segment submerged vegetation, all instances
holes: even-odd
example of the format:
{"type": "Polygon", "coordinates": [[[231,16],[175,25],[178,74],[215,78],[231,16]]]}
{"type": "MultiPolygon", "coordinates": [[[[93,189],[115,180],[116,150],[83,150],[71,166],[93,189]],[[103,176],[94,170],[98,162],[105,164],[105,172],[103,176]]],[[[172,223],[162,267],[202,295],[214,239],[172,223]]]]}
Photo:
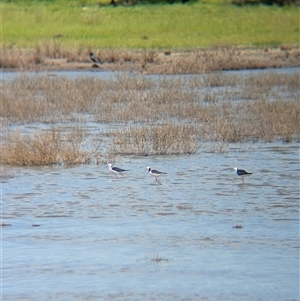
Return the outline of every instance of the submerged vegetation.
{"type": "Polygon", "coordinates": [[[73,80],[62,77],[40,76],[21,76],[11,81],[2,81],[1,114],[2,129],[1,164],[25,165],[80,164],[99,163],[119,155],[167,155],[190,154],[201,151],[202,145],[207,142],[212,143],[211,151],[224,151],[227,143],[283,140],[287,142],[299,140],[300,128],[299,77],[298,73],[288,74],[262,73],[245,76],[220,73],[183,77],[165,77],[159,80],[152,77],[123,73],[109,79],[99,79],[84,77],[73,80]],[[27,125],[31,125],[29,132],[27,125]]]}

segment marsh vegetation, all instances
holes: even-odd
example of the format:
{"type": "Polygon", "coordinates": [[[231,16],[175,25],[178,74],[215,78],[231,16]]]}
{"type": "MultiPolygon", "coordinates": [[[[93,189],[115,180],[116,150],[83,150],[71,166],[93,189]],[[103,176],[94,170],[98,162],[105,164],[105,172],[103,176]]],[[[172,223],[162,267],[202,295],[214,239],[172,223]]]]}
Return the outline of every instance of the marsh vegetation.
{"type": "Polygon", "coordinates": [[[93,67],[89,56],[89,52],[93,52],[103,61],[98,70],[123,71],[138,71],[144,74],[201,74],[213,71],[274,68],[291,67],[296,67],[300,65],[300,54],[299,47],[295,46],[289,46],[257,48],[225,46],[208,48],[196,49],[192,51],[160,50],[143,49],[145,50],[108,49],[94,50],[90,47],[85,48],[81,47],[70,49],[57,42],[43,42],[32,49],[4,48],[0,49],[0,66],[4,69],[35,70],[91,70],[93,67]]]}
{"type": "Polygon", "coordinates": [[[72,80],[64,77],[34,76],[21,76],[11,81],[2,81],[1,116],[2,128],[1,163],[15,165],[36,165],[100,163],[120,155],[171,155],[192,154],[203,150],[202,145],[208,142],[212,143],[210,151],[225,151],[228,143],[282,140],[286,142],[298,140],[300,132],[299,75],[295,73],[286,74],[266,73],[250,74],[246,76],[230,73],[212,73],[202,76],[170,77],[157,78],[125,73],[121,73],[109,79],[98,79],[90,77],[83,77],[72,80]],[[22,127],[30,124],[38,125],[35,130],[28,133],[22,132],[22,127]]]}

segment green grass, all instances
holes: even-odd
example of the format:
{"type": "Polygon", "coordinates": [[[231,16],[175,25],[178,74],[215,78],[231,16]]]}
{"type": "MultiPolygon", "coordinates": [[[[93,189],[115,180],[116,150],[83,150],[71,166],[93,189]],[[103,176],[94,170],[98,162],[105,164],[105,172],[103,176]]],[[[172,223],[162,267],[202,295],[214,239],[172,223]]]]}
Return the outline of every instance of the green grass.
{"type": "Polygon", "coordinates": [[[283,44],[299,44],[299,11],[298,7],[254,6],[239,7],[216,1],[196,3],[184,5],[180,4],[168,5],[138,5],[130,7],[101,7],[90,1],[84,1],[90,5],[83,7],[80,1],[24,2],[1,2],[1,27],[2,47],[34,47],[39,44],[48,43],[54,41],[67,47],[120,48],[138,49],[143,48],[163,49],[167,48],[176,49],[186,49],[224,45],[265,46],[277,46],[283,44]],[[54,37],[61,34],[59,38],[54,37]]]}

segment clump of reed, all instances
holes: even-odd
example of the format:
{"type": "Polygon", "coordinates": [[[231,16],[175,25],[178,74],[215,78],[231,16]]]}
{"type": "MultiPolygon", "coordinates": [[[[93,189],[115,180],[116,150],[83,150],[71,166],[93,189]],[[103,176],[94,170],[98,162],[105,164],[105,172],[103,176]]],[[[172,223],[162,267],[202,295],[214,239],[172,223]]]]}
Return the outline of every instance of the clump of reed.
{"type": "Polygon", "coordinates": [[[206,123],[202,128],[201,135],[202,139],[212,141],[233,142],[264,141],[271,141],[280,140],[288,142],[299,139],[300,129],[300,105],[298,101],[275,101],[271,102],[263,100],[256,100],[237,105],[226,103],[219,106],[214,106],[215,108],[219,107],[219,115],[210,122],[206,123]]]}
{"type": "Polygon", "coordinates": [[[100,81],[90,78],[80,78],[73,81],[66,78],[55,78],[44,76],[40,77],[20,76],[18,79],[5,83],[2,88],[2,97],[0,101],[1,107],[1,116],[10,122],[19,123],[41,122],[74,121],[74,115],[82,113],[92,112],[96,100],[96,96],[100,94],[103,87],[100,81]]]}
{"type": "Polygon", "coordinates": [[[197,130],[194,126],[188,125],[166,124],[164,125],[149,126],[138,128],[131,127],[124,131],[119,130],[115,132],[112,141],[112,145],[108,152],[114,154],[147,156],[150,155],[171,155],[192,154],[197,152],[199,148],[199,143],[197,139],[197,130]]]}
{"type": "Polygon", "coordinates": [[[2,48],[0,51],[0,67],[4,69],[12,69],[17,68],[23,70],[29,70],[38,68],[40,65],[44,63],[44,60],[43,55],[40,50],[41,49],[30,50],[20,49],[2,48]]]}
{"type": "Polygon", "coordinates": [[[262,100],[255,103],[249,103],[246,108],[249,115],[251,114],[255,123],[255,128],[258,133],[256,138],[257,140],[262,138],[266,141],[273,141],[277,139],[280,139],[286,142],[292,141],[296,139],[299,140],[300,136],[300,105],[299,100],[287,101],[278,101],[269,102],[262,100]]]}
{"type": "Polygon", "coordinates": [[[167,258],[163,257],[158,254],[153,254],[155,255],[149,255],[145,256],[145,261],[148,261],[156,263],[168,262],[171,261],[167,258]]]}
{"type": "Polygon", "coordinates": [[[74,128],[66,132],[58,128],[53,128],[45,133],[41,132],[33,135],[22,135],[19,133],[14,133],[2,139],[1,150],[1,164],[20,166],[33,166],[62,165],[86,164],[92,161],[101,162],[102,157],[97,147],[88,151],[83,147],[86,142],[86,134],[82,129],[74,128]]]}

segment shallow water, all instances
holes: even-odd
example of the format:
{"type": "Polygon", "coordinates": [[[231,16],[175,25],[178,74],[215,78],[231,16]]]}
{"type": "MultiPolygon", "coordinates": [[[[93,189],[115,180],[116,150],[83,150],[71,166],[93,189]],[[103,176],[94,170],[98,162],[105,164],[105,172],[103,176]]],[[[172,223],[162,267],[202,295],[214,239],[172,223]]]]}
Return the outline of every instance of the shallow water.
{"type": "MultiPolygon", "coordinates": [[[[7,71],[1,71],[0,78],[2,80],[7,80],[7,81],[15,79],[21,76],[38,76],[61,77],[66,77],[70,79],[75,79],[79,77],[90,77],[104,79],[109,79],[115,76],[115,75],[125,73],[123,72],[114,71],[94,70],[74,70],[68,71],[27,71],[23,72],[7,71]]],[[[284,74],[299,74],[300,70],[299,66],[294,68],[280,68],[258,69],[235,70],[223,71],[222,70],[222,74],[226,74],[231,75],[237,74],[240,76],[247,76],[251,75],[267,73],[284,74]]],[[[156,79],[169,78],[188,78],[200,76],[196,74],[161,75],[151,74],[143,76],[156,79]]],[[[140,72],[130,72],[130,74],[140,75],[140,72]]]]}
{"type": "Polygon", "coordinates": [[[2,179],[2,222],[11,226],[2,226],[2,288],[3,300],[210,300],[299,300],[299,143],[294,143],[256,143],[246,152],[232,150],[222,154],[207,153],[185,156],[124,158],[115,165],[129,170],[124,178],[116,179],[104,165],[87,165],[70,168],[54,167],[9,169],[10,177],[2,179]],[[243,184],[241,180],[231,169],[236,166],[254,173],[243,184]],[[157,182],[146,171],[147,165],[168,173],[157,182]]]}

